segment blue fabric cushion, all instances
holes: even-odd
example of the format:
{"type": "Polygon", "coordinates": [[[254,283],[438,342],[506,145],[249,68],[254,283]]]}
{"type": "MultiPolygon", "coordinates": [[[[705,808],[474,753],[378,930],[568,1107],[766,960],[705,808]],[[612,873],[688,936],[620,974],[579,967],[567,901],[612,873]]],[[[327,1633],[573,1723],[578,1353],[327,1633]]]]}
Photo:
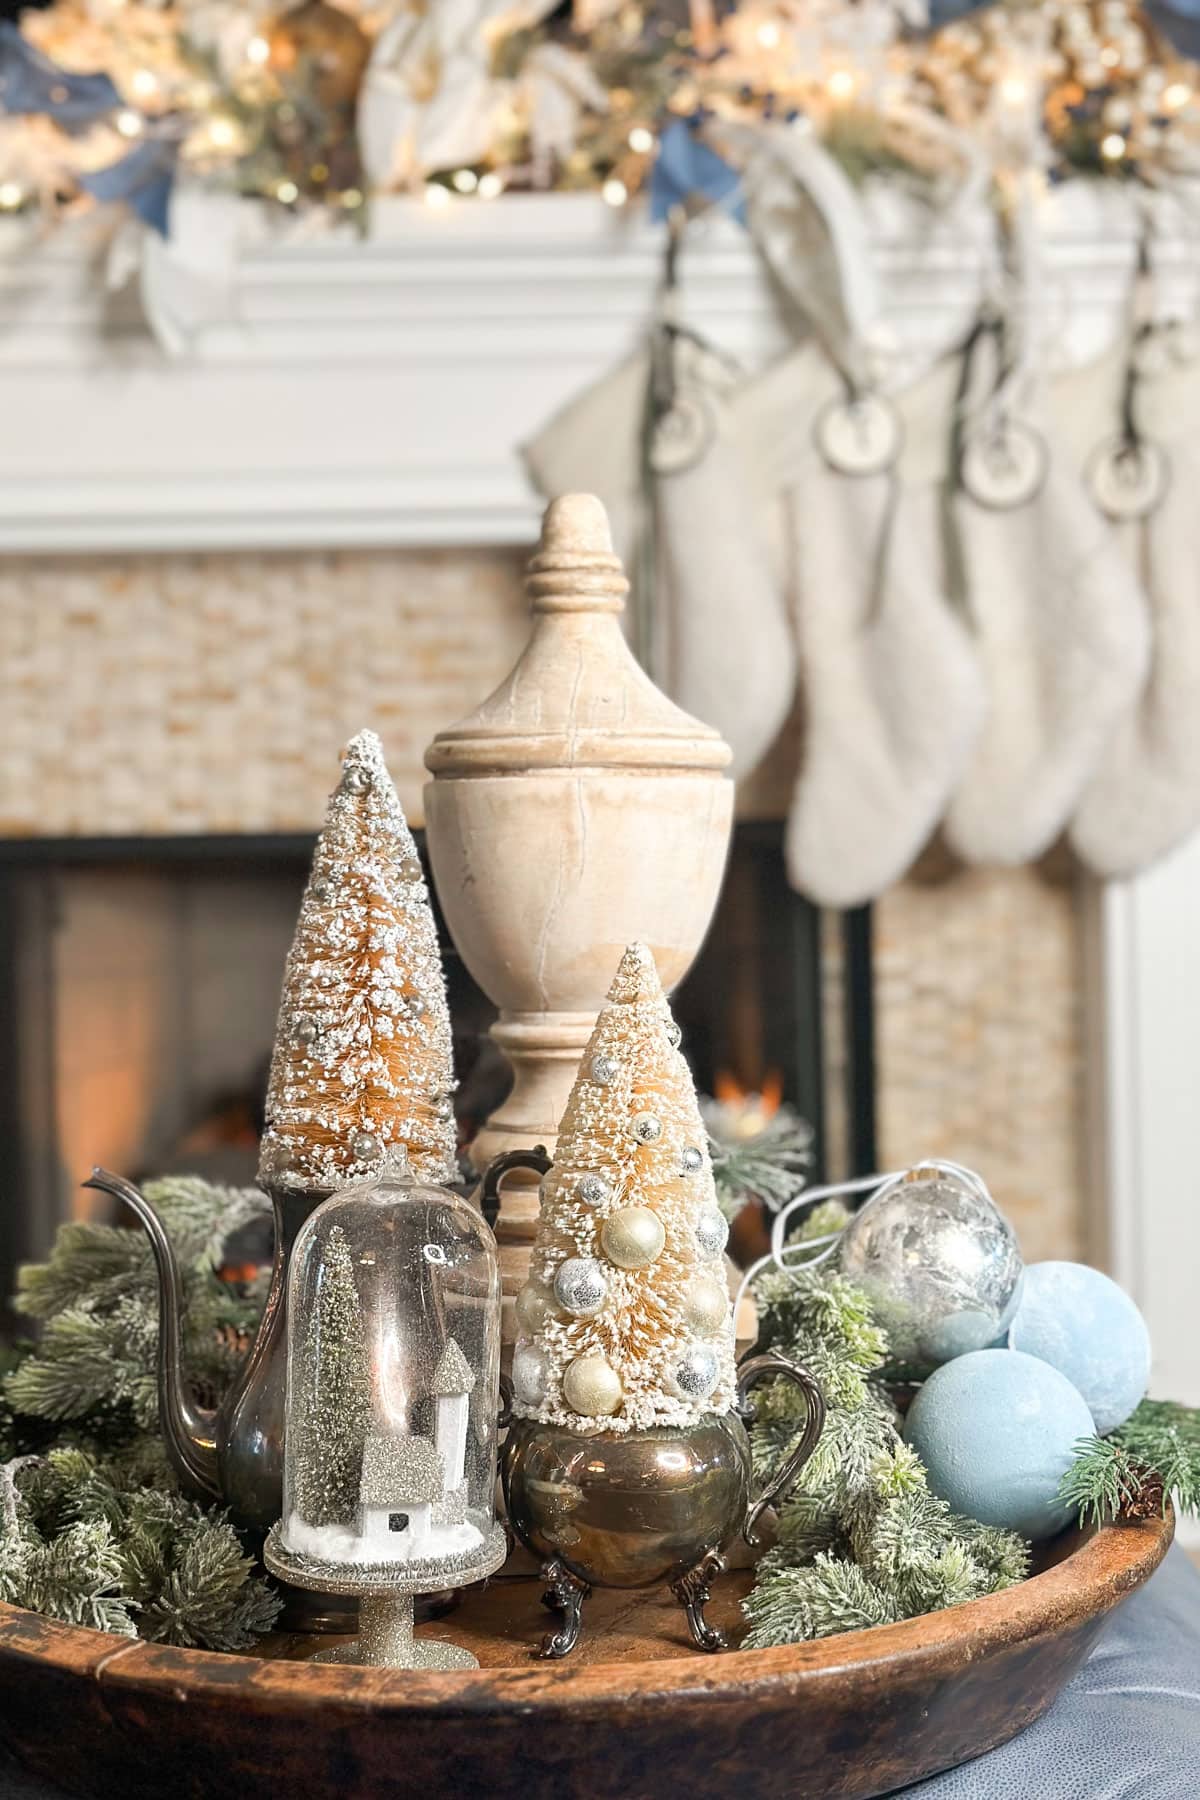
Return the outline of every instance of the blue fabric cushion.
{"type": "Polygon", "coordinates": [[[976,1761],[909,1787],[904,1793],[927,1800],[1200,1800],[1200,1574],[1177,1545],[1149,1583],[1121,1605],[1085,1664],[1043,1718],[1007,1744],[976,1761]]]}

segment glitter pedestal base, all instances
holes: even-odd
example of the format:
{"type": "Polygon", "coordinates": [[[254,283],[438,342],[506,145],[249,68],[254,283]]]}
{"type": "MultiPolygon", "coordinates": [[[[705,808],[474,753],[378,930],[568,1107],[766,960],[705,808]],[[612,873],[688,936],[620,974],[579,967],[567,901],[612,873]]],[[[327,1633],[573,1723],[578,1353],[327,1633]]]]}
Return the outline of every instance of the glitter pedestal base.
{"type": "Polygon", "coordinates": [[[320,1653],[311,1660],[316,1662],[400,1668],[440,1670],[470,1669],[479,1667],[477,1658],[465,1648],[437,1640],[416,1640],[414,1636],[414,1600],[411,1594],[365,1597],[360,1601],[359,1634],[351,1643],[320,1653]]]}

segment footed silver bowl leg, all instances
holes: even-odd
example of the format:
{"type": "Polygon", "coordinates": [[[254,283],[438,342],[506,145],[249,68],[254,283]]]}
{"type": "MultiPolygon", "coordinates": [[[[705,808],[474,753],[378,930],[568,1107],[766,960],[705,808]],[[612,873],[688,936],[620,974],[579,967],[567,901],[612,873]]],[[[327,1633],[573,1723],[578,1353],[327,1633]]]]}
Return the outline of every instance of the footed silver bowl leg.
{"type": "Polygon", "coordinates": [[[440,1640],[417,1640],[414,1635],[414,1597],[408,1593],[363,1596],[360,1601],[358,1637],[350,1643],[318,1654],[313,1660],[319,1662],[402,1668],[438,1670],[478,1668],[477,1659],[470,1651],[440,1640]]]}
{"type": "Polygon", "coordinates": [[[547,1585],[541,1601],[551,1611],[560,1610],[564,1617],[558,1630],[544,1638],[541,1647],[535,1654],[545,1659],[555,1659],[567,1656],[576,1646],[581,1632],[583,1603],[592,1591],[590,1585],[574,1573],[559,1558],[555,1557],[543,1564],[541,1575],[547,1585]]]}

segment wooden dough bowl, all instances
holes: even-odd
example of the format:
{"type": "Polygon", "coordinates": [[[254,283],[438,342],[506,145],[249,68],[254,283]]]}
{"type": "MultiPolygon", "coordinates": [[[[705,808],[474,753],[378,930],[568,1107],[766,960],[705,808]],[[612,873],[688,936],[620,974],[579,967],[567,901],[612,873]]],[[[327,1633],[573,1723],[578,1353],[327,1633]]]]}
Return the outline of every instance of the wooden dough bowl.
{"type": "MultiPolygon", "coordinates": [[[[688,1647],[682,1613],[666,1593],[595,1593],[585,1609],[585,1636],[570,1662],[546,1663],[530,1656],[548,1623],[533,1566],[513,1560],[499,1578],[422,1632],[471,1646],[483,1666],[476,1672],[432,1674],[307,1663],[312,1641],[278,1637],[260,1655],[219,1655],[119,1639],[0,1606],[0,1738],[21,1764],[76,1794],[138,1800],[317,1800],[493,1796],[499,1800],[650,1800],[669,1793],[695,1800],[821,1795],[823,1800],[866,1800],[967,1760],[1009,1739],[1045,1711],[1097,1639],[1108,1613],[1159,1565],[1173,1534],[1170,1516],[1066,1536],[1050,1548],[1047,1568],[1002,1594],[908,1622],[795,1647],[705,1656],[688,1647]]],[[[735,1631],[749,1572],[736,1571],[715,1584],[709,1618],[735,1631]]]]}

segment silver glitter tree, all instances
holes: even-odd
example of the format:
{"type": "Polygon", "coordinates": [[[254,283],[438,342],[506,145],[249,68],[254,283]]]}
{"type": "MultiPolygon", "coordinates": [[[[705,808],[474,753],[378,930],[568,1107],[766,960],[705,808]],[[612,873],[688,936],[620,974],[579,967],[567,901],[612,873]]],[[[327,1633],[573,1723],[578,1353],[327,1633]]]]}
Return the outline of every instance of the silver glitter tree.
{"type": "Polygon", "coordinates": [[[389,1149],[404,1147],[415,1178],[442,1182],[453,1173],[455,1153],[451,1032],[436,930],[416,848],[374,732],[362,731],[346,747],[341,781],[331,798],[287,963],[269,1084],[260,1173],[262,1182],[310,1192],[330,1191],[378,1171],[389,1149]]]}
{"type": "Polygon", "coordinates": [[[292,1397],[288,1429],[299,1433],[294,1453],[296,1513],[310,1526],[356,1524],[364,1450],[371,1414],[370,1381],[360,1306],[349,1248],[344,1234],[338,1226],[331,1228],[324,1251],[323,1277],[316,1307],[310,1316],[301,1355],[299,1391],[292,1397]]]}

